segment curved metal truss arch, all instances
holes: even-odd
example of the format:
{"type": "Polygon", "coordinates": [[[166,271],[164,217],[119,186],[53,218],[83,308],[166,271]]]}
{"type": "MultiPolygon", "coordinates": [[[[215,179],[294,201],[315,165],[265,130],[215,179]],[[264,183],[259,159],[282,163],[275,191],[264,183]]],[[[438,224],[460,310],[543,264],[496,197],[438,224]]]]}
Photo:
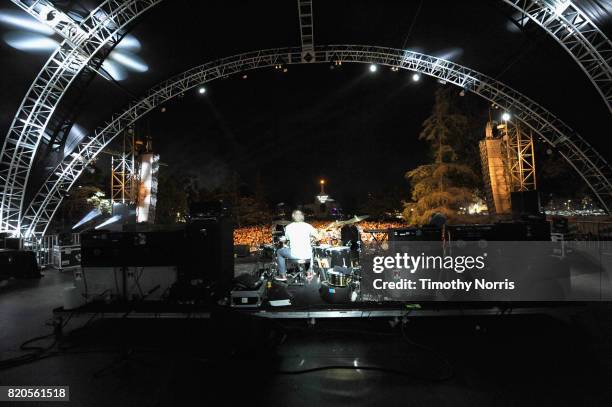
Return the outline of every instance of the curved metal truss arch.
{"type": "MultiPolygon", "coordinates": [[[[100,50],[118,41],[125,28],[139,16],[162,0],[106,0],[77,25],[66,16],[62,25],[53,26],[65,39],[49,58],[32,84],[22,102],[6,136],[0,156],[0,183],[3,187],[0,205],[0,230],[16,232],[20,230],[19,224],[24,203],[25,192],[36,151],[45,134],[46,127],[66,91],[74,80],[100,50]]],[[[32,15],[43,17],[48,3],[39,1],[30,2],[18,1],[24,4],[32,15]]],[[[53,13],[53,18],[62,18],[62,14],[53,13]]]]}
{"type": "MultiPolygon", "coordinates": [[[[603,208],[608,212],[612,207],[612,186],[610,182],[612,170],[608,164],[584,139],[551,113],[527,97],[498,81],[471,69],[444,59],[406,50],[359,45],[314,46],[314,59],[307,63],[333,63],[337,61],[386,65],[395,68],[410,70],[437,78],[442,82],[453,84],[474,93],[512,113],[513,117],[527,126],[558,151],[582,177],[599,200],[603,208]]],[[[38,237],[42,236],[65,195],[85,168],[115,137],[140,118],[161,104],[198,86],[216,79],[250,70],[284,64],[303,64],[301,47],[270,49],[245,53],[213,61],[191,69],[159,84],[151,89],[140,100],[132,102],[124,111],[113,116],[108,123],[86,137],[74,152],[58,165],[45,182],[25,212],[21,221],[23,234],[27,237],[38,237]]]]}
{"type": "Polygon", "coordinates": [[[585,73],[603,99],[612,114],[612,41],[570,0],[502,0],[521,13],[521,20],[523,24],[530,20],[539,25],[561,45],[572,57],[585,73]]]}

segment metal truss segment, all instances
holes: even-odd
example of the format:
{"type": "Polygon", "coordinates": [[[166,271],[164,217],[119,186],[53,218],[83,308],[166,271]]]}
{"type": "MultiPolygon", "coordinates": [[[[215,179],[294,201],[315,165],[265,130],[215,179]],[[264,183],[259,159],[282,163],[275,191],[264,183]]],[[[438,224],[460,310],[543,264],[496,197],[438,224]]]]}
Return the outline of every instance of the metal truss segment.
{"type": "MultiPolygon", "coordinates": [[[[405,69],[434,77],[445,83],[453,84],[476,94],[510,112],[515,120],[555,148],[580,175],[598,199],[603,209],[609,212],[612,207],[612,170],[607,162],[579,135],[551,113],[532,100],[499,81],[464,66],[429,55],[405,50],[361,45],[332,45],[313,47],[317,63],[334,63],[338,61],[383,65],[405,69]]],[[[249,70],[270,67],[280,64],[303,64],[301,47],[262,50],[236,55],[206,63],[167,80],[150,89],[140,100],[131,102],[123,112],[112,116],[112,120],[86,137],[73,154],[60,163],[43,185],[21,219],[22,231],[25,236],[38,238],[42,236],[60,204],[65,193],[71,188],[86,166],[119,134],[153,109],[171,99],[207,82],[249,70]]]]}
{"type": "MultiPolygon", "coordinates": [[[[0,206],[0,231],[6,231],[18,234],[20,229],[20,220],[24,204],[26,189],[36,150],[45,136],[45,129],[62,98],[74,80],[96,54],[105,47],[113,46],[119,39],[127,25],[144,12],[162,0],[106,0],[78,24],[78,30],[69,21],[65,21],[66,27],[72,27],[66,31],[61,24],[53,26],[70,38],[64,40],[50,57],[27,92],[12,123],[0,153],[0,178],[4,181],[0,188],[1,195],[0,206]]],[[[47,1],[18,1],[13,1],[35,17],[44,19],[57,18],[64,21],[63,13],[49,10],[51,3],[47,1]]]]}
{"type": "Polygon", "coordinates": [[[570,0],[502,0],[521,13],[519,20],[523,25],[531,21],[537,24],[556,40],[572,57],[586,74],[597,90],[612,114],[612,41],[570,0]]]}

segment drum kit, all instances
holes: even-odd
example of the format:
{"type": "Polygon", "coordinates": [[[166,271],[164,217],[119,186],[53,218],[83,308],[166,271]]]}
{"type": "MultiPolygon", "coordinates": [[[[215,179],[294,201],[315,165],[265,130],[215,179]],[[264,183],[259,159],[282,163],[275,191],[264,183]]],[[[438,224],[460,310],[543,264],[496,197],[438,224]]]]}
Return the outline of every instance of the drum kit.
{"type": "MultiPolygon", "coordinates": [[[[323,236],[319,243],[313,246],[313,260],[312,269],[320,285],[319,291],[322,298],[327,302],[338,303],[356,301],[359,296],[360,290],[361,270],[359,264],[359,255],[361,251],[361,239],[356,224],[364,220],[367,216],[356,217],[346,220],[332,222],[324,228],[323,236]],[[356,232],[348,235],[344,232],[350,228],[356,232]],[[349,241],[345,236],[350,236],[349,241]]],[[[260,249],[260,258],[272,261],[266,274],[268,278],[273,276],[276,271],[274,260],[276,256],[276,251],[284,245],[284,228],[287,224],[278,222],[272,228],[273,243],[262,245],[260,249]]]]}

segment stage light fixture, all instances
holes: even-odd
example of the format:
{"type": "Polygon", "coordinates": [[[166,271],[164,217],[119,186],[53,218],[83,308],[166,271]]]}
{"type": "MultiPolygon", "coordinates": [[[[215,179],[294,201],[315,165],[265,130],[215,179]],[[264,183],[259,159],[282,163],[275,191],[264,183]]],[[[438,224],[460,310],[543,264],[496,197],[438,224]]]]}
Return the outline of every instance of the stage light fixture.
{"type": "Polygon", "coordinates": [[[465,96],[466,93],[464,89],[462,89],[459,93],[459,94],[461,97],[465,96]]]}
{"type": "Polygon", "coordinates": [[[508,121],[509,121],[511,117],[510,113],[506,112],[505,111],[502,115],[502,120],[507,122],[508,121]]]}
{"type": "Polygon", "coordinates": [[[420,81],[421,77],[422,76],[418,73],[414,73],[412,76],[412,78],[413,82],[417,82],[420,81]]]}
{"type": "Polygon", "coordinates": [[[206,92],[206,88],[202,86],[198,88],[198,93],[201,94],[205,94],[206,92]]]}
{"type": "Polygon", "coordinates": [[[375,72],[376,72],[378,68],[377,65],[373,64],[372,63],[369,67],[370,72],[374,73],[375,72]]]}

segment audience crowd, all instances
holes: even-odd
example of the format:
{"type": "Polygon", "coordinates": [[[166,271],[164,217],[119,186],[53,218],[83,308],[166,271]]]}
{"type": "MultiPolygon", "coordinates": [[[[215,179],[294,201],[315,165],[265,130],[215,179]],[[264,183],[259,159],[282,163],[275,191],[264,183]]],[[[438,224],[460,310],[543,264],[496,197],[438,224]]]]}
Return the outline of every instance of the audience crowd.
{"type": "MultiPolygon", "coordinates": [[[[245,245],[254,250],[263,244],[267,244],[272,243],[272,225],[259,225],[237,228],[234,232],[234,245],[245,245]]],[[[368,233],[367,230],[385,230],[391,228],[406,227],[405,223],[398,221],[363,221],[356,224],[361,231],[361,238],[364,243],[386,240],[387,236],[386,233],[368,233]]],[[[335,237],[339,237],[339,228],[329,228],[331,222],[327,221],[311,221],[310,223],[318,230],[325,240],[333,239],[335,237]]]]}

